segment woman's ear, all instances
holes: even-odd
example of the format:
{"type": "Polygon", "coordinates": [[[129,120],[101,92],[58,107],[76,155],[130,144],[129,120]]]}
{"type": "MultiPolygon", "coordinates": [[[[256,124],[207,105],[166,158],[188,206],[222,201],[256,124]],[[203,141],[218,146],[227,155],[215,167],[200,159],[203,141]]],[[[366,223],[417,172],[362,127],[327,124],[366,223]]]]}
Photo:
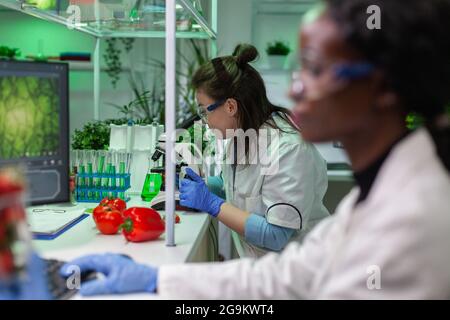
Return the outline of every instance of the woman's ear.
{"type": "Polygon", "coordinates": [[[395,108],[399,105],[399,98],[397,94],[388,87],[385,76],[384,72],[379,71],[374,74],[373,79],[374,100],[376,108],[380,110],[387,110],[395,108]]]}
{"type": "Polygon", "coordinates": [[[399,104],[399,100],[397,94],[391,91],[384,91],[379,94],[376,100],[376,104],[380,110],[388,110],[394,108],[396,108],[399,104]]]}
{"type": "Polygon", "coordinates": [[[227,113],[230,117],[234,117],[237,115],[238,109],[238,104],[236,99],[230,98],[226,100],[225,105],[225,109],[227,113]]]}

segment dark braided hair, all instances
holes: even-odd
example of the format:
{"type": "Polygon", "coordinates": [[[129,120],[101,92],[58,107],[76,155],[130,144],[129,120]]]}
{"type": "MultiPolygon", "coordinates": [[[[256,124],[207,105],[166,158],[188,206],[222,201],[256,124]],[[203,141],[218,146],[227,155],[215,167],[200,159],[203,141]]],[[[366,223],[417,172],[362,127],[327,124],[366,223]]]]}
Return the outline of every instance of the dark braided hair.
{"type": "Polygon", "coordinates": [[[449,126],[436,126],[436,119],[444,114],[450,103],[450,0],[325,0],[329,14],[341,29],[347,43],[365,57],[365,59],[384,71],[388,88],[397,93],[405,112],[413,112],[422,116],[426,121],[426,126],[432,135],[443,163],[450,171],[450,141],[449,126]],[[367,8],[372,5],[378,5],[381,10],[381,29],[370,30],[367,26],[368,15],[367,8]]]}

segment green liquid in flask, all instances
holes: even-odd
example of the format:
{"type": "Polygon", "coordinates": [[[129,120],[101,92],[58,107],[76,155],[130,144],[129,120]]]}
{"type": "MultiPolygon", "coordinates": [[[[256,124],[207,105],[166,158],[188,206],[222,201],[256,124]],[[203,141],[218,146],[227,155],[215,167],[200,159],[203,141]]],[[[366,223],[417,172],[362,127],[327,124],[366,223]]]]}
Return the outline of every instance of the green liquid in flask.
{"type": "Polygon", "coordinates": [[[159,192],[162,184],[162,177],[160,174],[154,173],[148,173],[145,180],[141,195],[142,200],[145,201],[149,202],[158,195],[159,192]]]}

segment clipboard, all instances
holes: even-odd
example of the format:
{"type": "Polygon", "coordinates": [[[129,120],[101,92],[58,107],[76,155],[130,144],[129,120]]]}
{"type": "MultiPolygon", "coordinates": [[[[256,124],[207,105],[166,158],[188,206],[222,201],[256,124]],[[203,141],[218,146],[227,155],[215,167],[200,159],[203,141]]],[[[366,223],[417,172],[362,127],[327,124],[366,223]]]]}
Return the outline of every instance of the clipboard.
{"type": "Polygon", "coordinates": [[[80,216],[80,217],[73,221],[62,229],[57,232],[53,234],[37,234],[33,233],[33,239],[36,240],[53,240],[55,239],[79,223],[83,220],[90,216],[90,215],[85,213],[80,216]]]}

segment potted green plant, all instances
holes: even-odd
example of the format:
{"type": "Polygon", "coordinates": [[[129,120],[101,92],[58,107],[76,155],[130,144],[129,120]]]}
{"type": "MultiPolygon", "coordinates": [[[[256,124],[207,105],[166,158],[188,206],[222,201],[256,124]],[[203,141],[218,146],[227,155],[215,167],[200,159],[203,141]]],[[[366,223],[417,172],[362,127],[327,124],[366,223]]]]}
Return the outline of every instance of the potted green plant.
{"type": "Polygon", "coordinates": [[[108,148],[109,142],[109,127],[102,122],[90,122],[85,124],[82,130],[76,129],[72,137],[72,149],[77,150],[103,150],[108,148]]]}
{"type": "Polygon", "coordinates": [[[284,69],[284,68],[286,64],[287,58],[291,50],[288,43],[281,41],[276,41],[268,43],[266,50],[267,55],[268,53],[269,63],[270,67],[274,69],[284,69]]]}
{"type": "Polygon", "coordinates": [[[12,60],[20,56],[20,50],[16,48],[10,48],[6,46],[0,46],[0,59],[10,59],[12,60]]]}
{"type": "Polygon", "coordinates": [[[110,124],[121,125],[125,124],[129,121],[125,118],[119,119],[110,119],[102,121],[95,121],[86,123],[81,130],[77,129],[76,128],[72,136],[72,143],[71,145],[73,150],[107,150],[109,146],[110,136],[110,124]]]}

